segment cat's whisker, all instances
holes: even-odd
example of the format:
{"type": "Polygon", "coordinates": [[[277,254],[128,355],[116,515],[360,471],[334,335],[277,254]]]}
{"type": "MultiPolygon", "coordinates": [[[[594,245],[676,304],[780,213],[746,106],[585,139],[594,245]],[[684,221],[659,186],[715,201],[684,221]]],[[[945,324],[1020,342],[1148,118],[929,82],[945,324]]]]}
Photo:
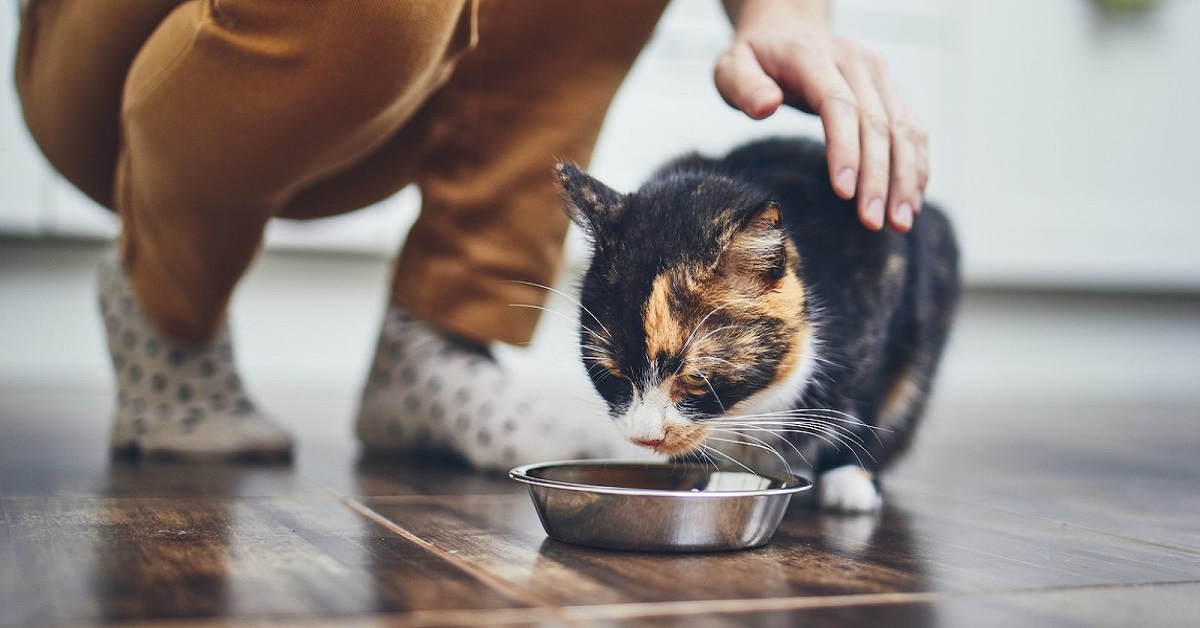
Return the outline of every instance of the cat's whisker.
{"type": "Polygon", "coordinates": [[[705,374],[701,373],[700,375],[704,380],[710,391],[720,407],[723,414],[727,411],[725,406],[718,395],[710,380],[705,374]]]}
{"type": "Polygon", "coordinates": [[[608,359],[607,353],[601,348],[594,345],[584,345],[579,348],[594,352],[593,356],[585,353],[580,353],[580,359],[587,360],[592,360],[594,364],[597,361],[603,361],[608,359]]]}
{"type": "Polygon", "coordinates": [[[734,329],[738,329],[746,327],[745,325],[726,325],[715,328],[694,342],[697,343],[701,343],[716,334],[726,330],[734,329]]]}
{"type": "Polygon", "coordinates": [[[757,414],[737,415],[738,420],[750,420],[788,418],[813,418],[841,424],[849,424],[875,431],[890,432],[890,429],[869,424],[854,416],[847,413],[831,409],[807,408],[797,408],[774,412],[757,414]]]}
{"type": "Polygon", "coordinates": [[[591,317],[596,322],[609,338],[611,338],[611,334],[596,315],[589,309],[584,306],[581,301],[573,296],[555,288],[534,282],[519,280],[506,280],[506,283],[511,283],[520,284],[543,289],[555,294],[562,296],[574,304],[591,317]]]}
{"type": "Polygon", "coordinates": [[[828,415],[852,422],[863,423],[860,419],[849,413],[830,408],[789,408],[783,410],[772,412],[762,413],[746,416],[764,416],[762,417],[785,415],[791,413],[798,412],[819,413],[823,415],[828,415]]]}
{"type": "Polygon", "coordinates": [[[738,444],[770,452],[773,455],[779,460],[784,470],[790,471],[790,466],[783,455],[776,449],[761,439],[745,434],[736,434],[742,437],[742,439],[725,439],[709,435],[708,439],[720,442],[725,442],[733,444],[738,444]],[[750,439],[751,443],[744,439],[750,439]]]}
{"type": "Polygon", "coordinates": [[[824,424],[807,421],[799,422],[777,423],[747,423],[743,424],[733,423],[727,424],[733,428],[751,431],[769,431],[777,433],[802,433],[809,434],[818,432],[829,436],[849,445],[856,445],[865,451],[865,440],[859,435],[840,426],[824,424]],[[841,428],[840,432],[837,428],[841,428]]]}
{"type": "Polygon", "coordinates": [[[840,449],[843,445],[854,456],[861,466],[865,467],[858,452],[860,451],[873,461],[877,462],[875,458],[865,446],[861,439],[851,440],[844,435],[835,431],[831,431],[828,426],[812,424],[808,425],[797,424],[785,429],[774,429],[752,425],[748,427],[738,427],[736,423],[723,423],[724,428],[713,428],[722,431],[743,434],[747,431],[767,431],[784,440],[791,443],[783,434],[802,434],[820,439],[835,449],[840,449]]]}
{"type": "Polygon", "coordinates": [[[714,471],[719,471],[719,465],[715,459],[708,453],[702,449],[697,448],[696,452],[701,458],[707,462],[712,465],[714,471]]]}
{"type": "Polygon", "coordinates": [[[812,358],[816,361],[826,366],[837,367],[841,366],[840,363],[830,358],[819,353],[814,353],[812,358]]]}
{"type": "Polygon", "coordinates": [[[718,421],[735,424],[771,427],[806,426],[818,427],[850,436],[861,442],[865,442],[864,438],[859,434],[845,425],[827,421],[819,417],[798,417],[790,420],[759,420],[741,421],[722,419],[718,421]]]}
{"type": "Polygon", "coordinates": [[[837,431],[852,435],[861,442],[865,443],[866,439],[851,427],[861,428],[871,435],[878,444],[885,445],[879,433],[890,433],[894,430],[883,427],[871,425],[855,418],[845,419],[805,410],[799,410],[786,413],[775,413],[768,419],[759,419],[750,414],[746,417],[738,417],[742,422],[763,425],[771,425],[777,422],[792,423],[799,421],[818,424],[837,431]]]}
{"type": "Polygon", "coordinates": [[[701,444],[696,442],[697,447],[688,453],[683,455],[682,458],[690,458],[694,457],[698,462],[704,465],[710,465],[713,467],[714,471],[719,470],[719,466],[713,458],[706,452],[701,444]]]}
{"type": "Polygon", "coordinates": [[[699,448],[671,460],[674,462],[680,460],[693,460],[705,467],[711,465],[715,471],[719,469],[716,464],[706,452],[699,448]]]}
{"type": "MultiPolygon", "coordinates": [[[[780,434],[768,429],[764,429],[760,430],[756,429],[750,431],[765,431],[778,438],[789,446],[805,464],[812,466],[797,445],[790,440],[780,434]]],[[[712,428],[712,431],[719,433],[729,433],[744,438],[754,438],[746,433],[744,430],[732,429],[712,428]]]]}
{"type": "MultiPolygon", "coordinates": [[[[716,328],[695,342],[698,343],[702,342],[708,338],[722,331],[730,329],[737,329],[745,326],[737,325],[727,325],[716,328]]],[[[689,346],[694,341],[690,340],[683,345],[683,349],[680,351],[681,355],[686,355],[688,350],[689,346]]],[[[673,375],[678,375],[685,365],[687,361],[681,361],[673,373],[673,375]]],[[[735,366],[731,363],[725,362],[731,366],[735,366]]]]}
{"type": "Polygon", "coordinates": [[[586,366],[586,371],[589,373],[593,371],[594,369],[599,368],[603,369],[607,371],[604,364],[602,360],[598,359],[586,366]]]}
{"type": "Polygon", "coordinates": [[[597,381],[604,381],[614,376],[602,365],[597,363],[590,366],[587,370],[590,377],[593,373],[593,369],[600,368],[601,372],[597,375],[596,374],[597,381]]]}
{"type": "Polygon", "coordinates": [[[726,459],[732,462],[749,473],[756,475],[754,471],[733,457],[713,447],[699,443],[698,446],[706,451],[717,454],[726,459]]]}
{"type": "Polygon", "coordinates": [[[732,368],[736,368],[736,365],[729,361],[719,357],[711,356],[698,356],[690,358],[690,359],[698,361],[703,360],[713,361],[721,363],[731,367],[732,368]]]}
{"type": "Polygon", "coordinates": [[[769,445],[747,441],[742,439],[722,438],[713,436],[709,436],[706,441],[720,442],[738,445],[766,451],[774,455],[780,459],[781,463],[786,465],[786,462],[780,453],[769,445]]]}
{"type": "MultiPolygon", "coordinates": [[[[795,429],[788,433],[796,433],[805,434],[821,440],[825,442],[835,449],[841,449],[841,445],[845,445],[846,449],[854,456],[860,467],[867,467],[863,463],[861,458],[855,448],[855,443],[849,442],[835,434],[830,433],[817,430],[809,430],[795,429]]],[[[859,449],[865,453],[874,461],[874,457],[863,447],[859,444],[859,449]]]]}
{"type": "Polygon", "coordinates": [[[703,325],[712,315],[728,306],[728,304],[721,304],[711,310],[696,324],[686,340],[682,345],[681,354],[687,355],[686,354],[691,345],[696,333],[698,332],[703,325]]]}
{"type": "MultiPolygon", "coordinates": [[[[842,423],[848,420],[805,411],[790,411],[781,413],[770,413],[762,415],[752,415],[722,418],[718,422],[776,428],[798,427],[814,429],[820,429],[828,433],[843,435],[852,439],[865,450],[865,438],[842,423]],[[771,418],[754,418],[758,416],[766,416],[771,418]]],[[[855,418],[851,425],[867,428],[876,439],[882,442],[876,431],[891,431],[884,428],[878,428],[864,423],[855,418]]]]}
{"type": "Polygon", "coordinates": [[[579,321],[577,317],[549,308],[540,305],[523,303],[508,303],[509,307],[532,309],[556,315],[573,323],[577,323],[584,329],[600,340],[606,342],[611,342],[607,329],[603,335],[579,321]]]}

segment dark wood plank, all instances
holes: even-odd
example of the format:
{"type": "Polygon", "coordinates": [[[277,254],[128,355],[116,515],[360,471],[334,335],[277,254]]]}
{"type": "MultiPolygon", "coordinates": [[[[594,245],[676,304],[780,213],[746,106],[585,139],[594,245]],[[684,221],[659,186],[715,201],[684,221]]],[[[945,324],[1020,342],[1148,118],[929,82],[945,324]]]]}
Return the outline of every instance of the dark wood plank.
{"type": "Polygon", "coordinates": [[[9,498],[0,502],[0,624],[82,621],[222,617],[324,617],[384,612],[521,608],[529,605],[466,573],[437,554],[356,513],[334,498],[289,499],[9,498]]]}
{"type": "Polygon", "coordinates": [[[680,555],[615,552],[576,547],[547,539],[527,497],[516,495],[375,499],[366,502],[372,509],[434,546],[510,582],[522,584],[539,597],[563,605],[693,601],[922,592],[973,592],[1003,588],[1025,588],[1200,579],[1200,556],[1055,523],[906,491],[898,491],[879,519],[825,515],[801,508],[792,508],[772,543],[763,549],[728,554],[680,555]]]}

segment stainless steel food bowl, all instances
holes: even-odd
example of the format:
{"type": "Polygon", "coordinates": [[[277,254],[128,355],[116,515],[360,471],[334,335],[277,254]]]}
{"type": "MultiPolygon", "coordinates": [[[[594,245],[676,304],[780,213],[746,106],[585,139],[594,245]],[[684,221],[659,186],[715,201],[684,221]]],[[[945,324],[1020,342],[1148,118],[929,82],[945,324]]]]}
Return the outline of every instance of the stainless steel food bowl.
{"type": "Polygon", "coordinates": [[[760,547],[768,542],[778,526],[792,495],[812,488],[809,480],[789,475],[760,475],[741,470],[685,463],[641,463],[606,461],[569,461],[526,465],[511,470],[510,478],[527,484],[544,528],[551,538],[568,543],[610,549],[675,552],[725,551],[760,547]]]}

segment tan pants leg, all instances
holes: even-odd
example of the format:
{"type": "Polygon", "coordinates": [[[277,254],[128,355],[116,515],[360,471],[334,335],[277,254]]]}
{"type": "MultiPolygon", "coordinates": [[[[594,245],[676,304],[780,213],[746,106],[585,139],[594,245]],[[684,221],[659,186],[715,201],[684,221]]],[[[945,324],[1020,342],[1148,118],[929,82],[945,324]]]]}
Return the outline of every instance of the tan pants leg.
{"type": "Polygon", "coordinates": [[[409,235],[397,266],[392,300],[412,314],[465,337],[514,343],[526,342],[532,334],[539,312],[510,304],[542,304],[547,291],[518,282],[550,284],[559,264],[567,223],[552,176],[555,158],[587,163],[611,99],[654,28],[666,1],[625,0],[484,2],[480,13],[478,49],[462,61],[449,83],[430,100],[428,117],[420,122],[428,127],[418,181],[423,195],[422,213],[409,235]]]}
{"type": "Polygon", "coordinates": [[[131,3],[78,0],[32,0],[23,15],[15,73],[16,81],[28,127],[49,161],[70,181],[99,204],[112,209],[112,187],[119,146],[121,96],[128,70],[139,50],[165,17],[184,0],[141,0],[131,3]]]}
{"type": "MultiPolygon", "coordinates": [[[[106,201],[102,179],[116,180],[111,202],[122,218],[122,256],[134,290],[151,322],[168,337],[189,342],[208,339],[219,325],[231,293],[258,248],[266,222],[279,213],[299,191],[363,161],[395,134],[448,76],[454,63],[473,43],[473,4],[449,1],[396,3],[390,0],[365,0],[352,3],[284,3],[253,0],[188,0],[165,14],[163,2],[123,5],[123,11],[145,13],[135,19],[91,0],[35,0],[23,24],[19,87],[31,131],[64,174],[99,201],[106,201]],[[70,119],[76,110],[107,112],[80,124],[70,119]],[[111,138],[119,109],[122,134],[116,146],[111,138]],[[89,58],[92,50],[125,50],[89,58]],[[107,82],[97,87],[82,85],[91,81],[107,82]]],[[[412,180],[416,172],[395,169],[388,174],[397,181],[412,180]]]]}
{"type": "Polygon", "coordinates": [[[203,339],[213,334],[232,292],[258,248],[267,220],[279,214],[297,191],[350,167],[371,154],[407,121],[433,89],[447,78],[456,44],[462,46],[463,6],[454,2],[411,2],[401,12],[391,0],[344,3],[281,3],[223,0],[213,3],[188,2],[171,14],[144,46],[129,75],[124,96],[124,147],[118,167],[115,199],[124,221],[123,249],[132,284],[153,322],[170,337],[203,339]]]}
{"type": "Polygon", "coordinates": [[[258,248],[266,221],[273,216],[311,217],[347,212],[389,195],[413,180],[420,182],[426,203],[398,265],[395,302],[466,337],[517,342],[528,338],[537,317],[508,303],[538,303],[545,295],[505,280],[550,281],[566,227],[549,174],[554,156],[586,161],[610,99],[662,10],[662,2],[506,2],[483,9],[482,28],[491,42],[467,59],[461,73],[421,109],[473,41],[471,7],[455,2],[270,3],[253,0],[188,0],[146,30],[172,3],[132,4],[147,14],[136,20],[113,17],[89,0],[35,0],[23,27],[18,83],[31,130],[64,174],[99,201],[105,202],[104,172],[114,160],[104,115],[85,125],[72,124],[61,98],[81,76],[104,75],[108,83],[86,91],[78,108],[116,110],[111,94],[121,94],[122,133],[113,202],[123,220],[123,256],[135,291],[152,322],[167,335],[183,340],[207,338],[218,324],[233,289],[258,248]],[[120,91],[112,87],[122,55],[78,55],[73,28],[100,32],[95,48],[137,52],[120,91]]]}
{"type": "Polygon", "coordinates": [[[567,224],[551,172],[556,158],[587,163],[612,98],[651,33],[667,1],[663,0],[505,0],[497,3],[484,0],[479,11],[479,47],[461,62],[446,86],[437,92],[411,122],[372,157],[346,173],[321,182],[297,196],[284,212],[289,217],[314,217],[347,211],[385,198],[400,188],[392,172],[398,164],[414,164],[423,198],[422,210],[397,263],[392,301],[413,314],[455,334],[479,341],[498,340],[514,344],[529,341],[538,318],[537,310],[510,304],[543,304],[547,291],[527,284],[550,284],[558,267],[567,224]]]}

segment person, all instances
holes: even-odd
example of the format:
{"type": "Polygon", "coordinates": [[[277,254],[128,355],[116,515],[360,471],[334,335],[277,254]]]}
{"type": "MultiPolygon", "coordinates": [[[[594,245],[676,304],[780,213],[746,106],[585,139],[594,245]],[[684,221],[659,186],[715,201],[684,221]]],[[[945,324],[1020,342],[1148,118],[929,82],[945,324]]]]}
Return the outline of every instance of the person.
{"type": "MultiPolygon", "coordinates": [[[[550,172],[555,159],[587,163],[610,101],[664,10],[665,0],[366,0],[350,3],[283,3],[258,0],[144,0],[134,3],[33,0],[24,7],[15,76],[27,126],[50,162],[73,184],[121,218],[120,241],[100,262],[97,287],[119,393],[110,441],[114,450],[185,456],[288,456],[294,444],[288,431],[260,410],[241,385],[225,315],[231,294],[259,248],[266,223],[273,217],[308,219],[354,211],[415,183],[422,193],[422,209],[396,261],[391,296],[355,426],[366,447],[396,450],[432,448],[456,453],[480,469],[503,469],[522,461],[599,453],[605,445],[576,436],[509,379],[487,349],[494,342],[519,343],[529,340],[537,320],[535,308],[510,308],[511,303],[541,304],[556,271],[567,225],[550,172]]],[[[832,186],[843,198],[855,198],[865,228],[906,230],[919,210],[928,172],[925,136],[876,52],[830,33],[827,5],[815,0],[727,0],[734,41],[715,64],[715,84],[730,106],[761,119],[785,104],[820,115],[826,134],[832,186]]]]}

